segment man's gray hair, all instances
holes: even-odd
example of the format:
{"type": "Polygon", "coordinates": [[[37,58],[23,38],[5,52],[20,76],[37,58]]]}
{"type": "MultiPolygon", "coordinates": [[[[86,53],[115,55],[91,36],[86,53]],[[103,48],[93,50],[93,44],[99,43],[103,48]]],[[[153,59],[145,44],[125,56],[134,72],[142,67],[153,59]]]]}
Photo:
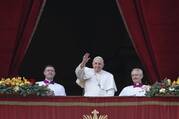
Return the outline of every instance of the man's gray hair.
{"type": "Polygon", "coordinates": [[[131,73],[134,71],[138,71],[143,77],[143,70],[139,68],[136,68],[132,69],[131,73]]]}

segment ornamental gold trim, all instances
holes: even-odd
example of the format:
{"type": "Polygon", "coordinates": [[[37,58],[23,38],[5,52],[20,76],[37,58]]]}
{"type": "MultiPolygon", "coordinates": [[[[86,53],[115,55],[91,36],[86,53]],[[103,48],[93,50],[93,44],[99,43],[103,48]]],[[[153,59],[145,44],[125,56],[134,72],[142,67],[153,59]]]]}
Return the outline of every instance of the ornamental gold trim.
{"type": "Polygon", "coordinates": [[[98,117],[99,112],[99,110],[98,112],[95,108],[91,113],[93,114],[91,115],[83,115],[83,119],[108,119],[108,115],[99,115],[98,117]]]}
{"type": "Polygon", "coordinates": [[[47,102],[43,102],[31,101],[0,101],[0,106],[3,105],[8,105],[12,106],[10,105],[21,106],[50,106],[61,107],[63,106],[68,107],[73,106],[86,107],[84,106],[91,107],[116,107],[133,106],[142,106],[149,105],[166,106],[179,106],[179,102],[173,101],[174,102],[164,101],[149,101],[133,102],[106,102],[102,103],[96,102],[97,103],[89,102],[49,102],[51,101],[47,102]]]}

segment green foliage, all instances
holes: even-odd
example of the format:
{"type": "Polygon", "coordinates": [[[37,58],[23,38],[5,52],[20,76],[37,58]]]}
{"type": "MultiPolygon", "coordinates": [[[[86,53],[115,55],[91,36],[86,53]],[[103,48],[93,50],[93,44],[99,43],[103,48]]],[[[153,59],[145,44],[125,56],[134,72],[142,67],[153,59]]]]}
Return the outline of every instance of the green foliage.
{"type": "Polygon", "coordinates": [[[0,85],[0,94],[6,96],[6,95],[10,95],[15,96],[13,95],[18,96],[49,96],[49,93],[52,92],[47,86],[40,86],[37,84],[33,85],[29,85],[15,86],[15,87],[4,85],[0,85]]]}
{"type": "Polygon", "coordinates": [[[149,97],[162,96],[179,96],[179,85],[175,83],[175,82],[171,84],[171,80],[169,79],[165,79],[160,82],[157,82],[152,85],[149,91],[148,92],[147,90],[145,95],[149,97]]]}

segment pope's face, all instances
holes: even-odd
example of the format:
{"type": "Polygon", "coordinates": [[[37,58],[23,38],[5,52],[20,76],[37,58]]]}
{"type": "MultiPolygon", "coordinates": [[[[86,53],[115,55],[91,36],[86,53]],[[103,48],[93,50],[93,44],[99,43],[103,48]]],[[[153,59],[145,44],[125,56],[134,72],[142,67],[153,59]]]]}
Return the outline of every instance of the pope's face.
{"type": "Polygon", "coordinates": [[[53,79],[55,75],[55,71],[54,67],[49,66],[51,67],[46,67],[44,71],[45,78],[50,80],[54,80],[53,79]]]}
{"type": "Polygon", "coordinates": [[[92,64],[93,66],[94,71],[96,72],[100,72],[103,68],[104,64],[102,60],[98,59],[97,59],[95,60],[94,60],[92,64]]]}
{"type": "Polygon", "coordinates": [[[132,71],[131,75],[133,83],[141,83],[142,81],[143,76],[141,72],[136,70],[135,70],[133,71],[132,71]]]}

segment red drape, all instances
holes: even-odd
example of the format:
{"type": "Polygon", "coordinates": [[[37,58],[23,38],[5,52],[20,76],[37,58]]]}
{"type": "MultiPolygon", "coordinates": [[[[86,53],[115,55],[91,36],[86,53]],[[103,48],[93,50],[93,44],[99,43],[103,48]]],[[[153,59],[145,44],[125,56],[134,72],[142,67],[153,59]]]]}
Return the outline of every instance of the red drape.
{"type": "Polygon", "coordinates": [[[136,51],[141,60],[145,66],[148,74],[152,82],[163,79],[166,77],[173,79],[176,79],[179,75],[179,47],[178,49],[179,39],[178,41],[179,35],[178,36],[179,30],[179,1],[177,0],[170,1],[156,0],[117,0],[117,3],[122,16],[129,34],[134,45],[136,51]]]}
{"type": "Polygon", "coordinates": [[[34,97],[4,98],[0,97],[0,118],[3,119],[93,119],[91,118],[83,118],[83,115],[93,116],[92,111],[96,109],[99,113],[95,119],[179,119],[179,101],[177,97],[164,97],[166,98],[160,97],[155,98],[137,97],[93,97],[95,98],[89,97],[34,97]],[[107,114],[108,118],[99,117],[107,114]]]}
{"type": "Polygon", "coordinates": [[[36,27],[42,9],[45,3],[45,0],[14,0],[16,1],[8,0],[1,0],[0,5],[0,36],[1,40],[0,47],[0,56],[1,60],[0,65],[0,77],[10,75],[17,75],[19,67],[22,61],[30,42],[34,31],[36,27]]]}

